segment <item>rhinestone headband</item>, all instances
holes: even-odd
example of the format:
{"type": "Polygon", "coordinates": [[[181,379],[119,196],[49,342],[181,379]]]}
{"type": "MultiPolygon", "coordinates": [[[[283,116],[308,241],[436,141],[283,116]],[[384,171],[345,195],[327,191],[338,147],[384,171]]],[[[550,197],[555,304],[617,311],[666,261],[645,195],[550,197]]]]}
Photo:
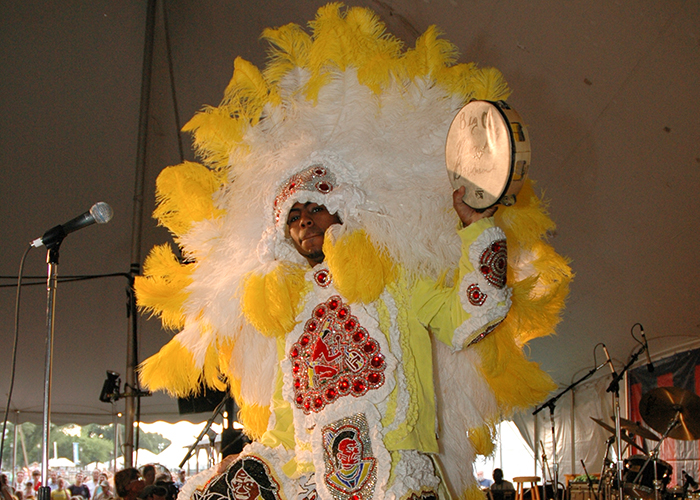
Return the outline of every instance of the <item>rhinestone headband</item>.
{"type": "Polygon", "coordinates": [[[300,191],[314,191],[323,194],[328,194],[333,190],[336,182],[333,174],[325,167],[321,164],[315,164],[290,177],[280,188],[274,202],[274,220],[276,225],[279,221],[286,201],[300,191]]]}

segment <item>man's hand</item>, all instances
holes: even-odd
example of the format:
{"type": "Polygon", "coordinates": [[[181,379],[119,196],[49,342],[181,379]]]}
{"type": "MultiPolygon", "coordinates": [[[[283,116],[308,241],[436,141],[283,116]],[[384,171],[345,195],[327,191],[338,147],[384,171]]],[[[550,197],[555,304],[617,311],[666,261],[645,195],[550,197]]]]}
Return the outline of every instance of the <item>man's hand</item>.
{"type": "Polygon", "coordinates": [[[477,210],[464,203],[463,199],[466,189],[464,185],[457,190],[453,192],[453,206],[461,221],[464,226],[465,227],[481,219],[493,216],[498,208],[497,204],[482,211],[477,210]]]}

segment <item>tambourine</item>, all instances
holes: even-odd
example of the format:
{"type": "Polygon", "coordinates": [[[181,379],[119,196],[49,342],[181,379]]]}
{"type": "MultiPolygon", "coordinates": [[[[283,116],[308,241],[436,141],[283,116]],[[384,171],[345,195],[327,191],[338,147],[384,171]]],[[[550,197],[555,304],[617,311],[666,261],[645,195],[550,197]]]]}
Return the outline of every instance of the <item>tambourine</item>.
{"type": "Polygon", "coordinates": [[[464,202],[476,210],[483,210],[499,203],[508,206],[515,203],[517,195],[525,181],[529,167],[531,154],[529,134],[521,119],[520,115],[503,100],[498,102],[474,100],[465,105],[457,114],[450,125],[446,142],[446,167],[451,184],[455,190],[465,185],[464,202]]]}

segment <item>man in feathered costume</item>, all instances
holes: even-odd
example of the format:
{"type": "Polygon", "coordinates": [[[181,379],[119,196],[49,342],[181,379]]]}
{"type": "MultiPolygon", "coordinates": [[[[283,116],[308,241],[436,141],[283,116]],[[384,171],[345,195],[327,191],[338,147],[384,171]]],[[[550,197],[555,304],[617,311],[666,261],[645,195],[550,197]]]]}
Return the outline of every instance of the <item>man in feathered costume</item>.
{"type": "Polygon", "coordinates": [[[185,258],[181,263],[167,245],[152,249],[136,287],[141,307],[160,316],[165,326],[178,330],[177,336],[141,367],[141,378],[148,387],[184,396],[205,385],[229,390],[240,407],[239,419],[253,440],[224,474],[214,477],[198,496],[238,498],[351,500],[427,498],[481,498],[470,466],[478,454],[491,454],[494,425],[514,410],[536,404],[554,387],[548,376],[523,356],[522,347],[530,339],[553,332],[572,277],[566,261],[542,240],[553,225],[528,181],[513,206],[478,213],[461,202],[462,190],[453,194],[445,170],[444,141],[453,116],[471,99],[504,100],[509,92],[498,71],[456,62],[456,49],[432,27],[407,51],[370,10],[331,4],[320,9],[309,34],[295,24],[263,32],[273,46],[265,71],[237,58],[233,77],[220,107],[204,109],[187,124],[203,164],[186,163],[165,169],[159,177],[157,219],[171,230],[185,258]]]}

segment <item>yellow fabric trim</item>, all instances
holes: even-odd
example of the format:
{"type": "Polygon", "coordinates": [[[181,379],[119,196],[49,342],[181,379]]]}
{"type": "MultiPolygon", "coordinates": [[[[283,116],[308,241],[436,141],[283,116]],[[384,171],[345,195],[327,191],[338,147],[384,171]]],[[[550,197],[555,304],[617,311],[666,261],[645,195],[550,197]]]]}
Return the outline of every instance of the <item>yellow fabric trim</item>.
{"type": "MultiPolygon", "coordinates": [[[[261,444],[272,448],[283,445],[288,449],[294,449],[295,445],[293,417],[292,409],[290,405],[283,397],[283,373],[278,369],[275,378],[275,389],[272,397],[270,410],[274,413],[275,419],[273,427],[266,430],[260,439],[261,444]]],[[[277,349],[278,359],[282,359],[285,355],[285,339],[280,336],[277,340],[277,349]]]]}
{"type": "Polygon", "coordinates": [[[367,304],[377,300],[387,284],[393,282],[396,276],[395,266],[390,258],[386,253],[379,250],[370,240],[364,231],[356,231],[335,241],[328,237],[324,240],[323,249],[325,260],[331,272],[335,286],[349,303],[360,302],[367,304]]]}
{"type": "Polygon", "coordinates": [[[459,494],[459,500],[486,500],[487,496],[485,492],[477,485],[473,485],[459,494]]]}
{"type": "Polygon", "coordinates": [[[251,273],[244,279],[241,305],[243,313],[251,324],[264,335],[274,337],[283,336],[294,328],[296,315],[298,315],[301,298],[310,290],[311,284],[304,279],[306,270],[304,267],[288,263],[279,265],[272,271],[264,275],[251,273]]]}

